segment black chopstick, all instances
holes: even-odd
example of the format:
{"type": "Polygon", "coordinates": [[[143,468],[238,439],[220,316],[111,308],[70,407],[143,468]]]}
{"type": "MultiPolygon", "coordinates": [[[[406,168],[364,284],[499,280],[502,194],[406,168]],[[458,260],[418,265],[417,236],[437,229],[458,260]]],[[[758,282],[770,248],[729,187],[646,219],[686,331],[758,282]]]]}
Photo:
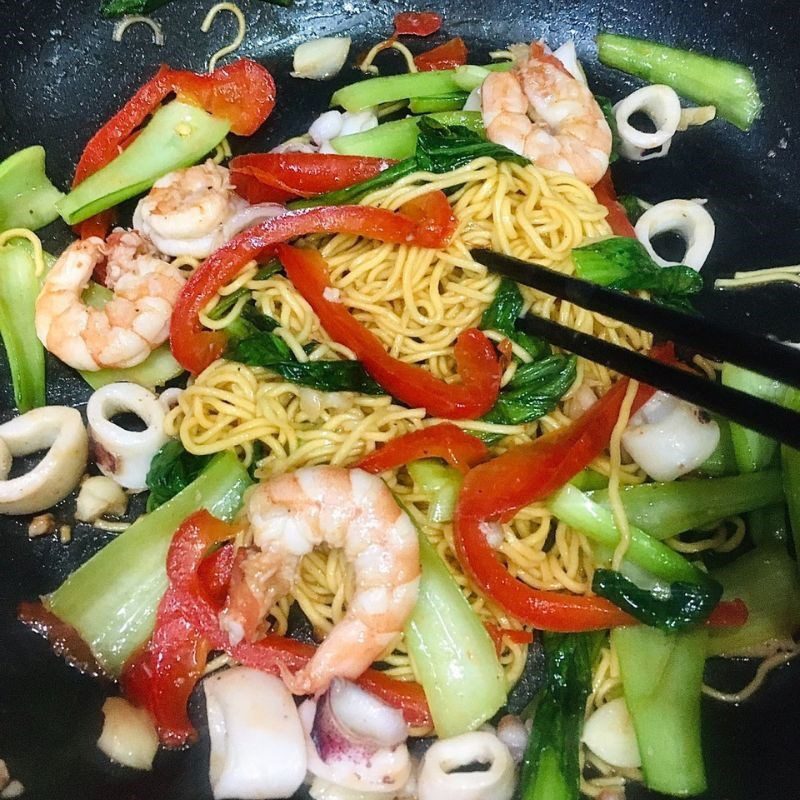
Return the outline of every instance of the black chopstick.
{"type": "Polygon", "coordinates": [[[526,333],[544,338],[557,346],[686,400],[707,410],[721,415],[748,428],[796,448],[800,449],[800,414],[740,391],[715,383],[690,372],[656,361],[648,357],[529,313],[518,321],[518,327],[526,333]]]}
{"type": "Polygon", "coordinates": [[[628,323],[635,327],[649,331],[661,337],[793,386],[800,387],[800,351],[770,338],[721,325],[713,321],[677,311],[671,308],[560,273],[542,266],[485,249],[475,249],[470,252],[474,259],[493,271],[582,307],[628,323]]]}

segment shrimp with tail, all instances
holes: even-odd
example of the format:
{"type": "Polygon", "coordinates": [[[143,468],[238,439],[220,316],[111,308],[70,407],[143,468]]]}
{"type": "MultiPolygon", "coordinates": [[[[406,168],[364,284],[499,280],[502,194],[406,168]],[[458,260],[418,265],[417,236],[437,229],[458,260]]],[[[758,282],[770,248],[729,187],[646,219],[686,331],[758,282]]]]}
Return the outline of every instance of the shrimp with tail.
{"type": "Polygon", "coordinates": [[[354,679],[363,673],[401,634],[417,600],[420,572],[418,541],[414,525],[379,478],[358,469],[322,466],[301,469],[272,479],[253,490],[247,502],[246,513],[255,547],[235,563],[227,604],[220,614],[220,622],[233,644],[255,637],[256,629],[276,601],[290,592],[297,578],[301,558],[321,544],[344,549],[345,558],[354,568],[355,592],[343,619],[336,624],[305,667],[293,675],[284,669],[282,678],[294,694],[320,694],[335,677],[354,679]]]}

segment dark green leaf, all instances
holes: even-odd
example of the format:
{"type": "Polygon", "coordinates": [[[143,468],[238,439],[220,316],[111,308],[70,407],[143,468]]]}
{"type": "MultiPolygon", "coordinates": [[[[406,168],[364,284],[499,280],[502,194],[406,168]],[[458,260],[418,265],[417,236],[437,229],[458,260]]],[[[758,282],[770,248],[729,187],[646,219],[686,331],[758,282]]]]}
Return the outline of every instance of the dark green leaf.
{"type": "Polygon", "coordinates": [[[147,503],[147,512],[152,511],[172,498],[198,477],[200,473],[213,457],[209,455],[194,455],[185,450],[179,441],[171,440],[164,445],[152,459],[146,480],[147,487],[150,491],[147,503]]]}
{"type": "Polygon", "coordinates": [[[513,379],[501,392],[494,407],[483,419],[488,422],[499,424],[515,425],[533,421],[553,411],[561,398],[574,382],[577,372],[577,362],[574,356],[552,355],[543,359],[519,366],[513,379]]]}
{"type": "Polygon", "coordinates": [[[479,157],[488,156],[500,161],[511,161],[522,165],[529,164],[528,160],[506,148],[487,141],[464,126],[447,126],[422,115],[419,119],[419,136],[415,155],[397,163],[372,178],[343,189],[327,193],[305,200],[295,201],[289,204],[290,209],[322,205],[338,205],[355,203],[370,192],[394,184],[401,178],[421,170],[443,173],[451,171],[479,157]]]}
{"type": "Polygon", "coordinates": [[[288,345],[277,335],[267,332],[260,332],[254,335],[232,343],[227,352],[226,357],[250,366],[258,366],[270,369],[288,381],[322,391],[349,391],[373,395],[381,395],[387,393],[368,374],[361,363],[357,361],[311,361],[302,363],[297,361],[288,345]]]}
{"type": "Polygon", "coordinates": [[[612,136],[612,146],[609,159],[609,163],[614,163],[619,157],[619,149],[620,141],[615,114],[610,99],[604,96],[596,95],[595,98],[611,130],[612,136]]]}
{"type": "Polygon", "coordinates": [[[580,772],[579,753],[586,699],[591,688],[592,665],[596,653],[598,638],[592,634],[563,634],[543,633],[542,640],[544,645],[547,682],[536,703],[535,719],[521,769],[518,792],[522,800],[577,800],[580,795],[580,772]]]}
{"type": "Polygon", "coordinates": [[[722,596],[722,587],[711,579],[703,586],[686,582],[674,582],[664,589],[657,587],[652,590],[641,588],[619,572],[599,568],[594,574],[592,589],[598,596],[604,597],[635,618],[652,627],[667,631],[677,631],[706,620],[722,596]]]}
{"type": "Polygon", "coordinates": [[[343,361],[279,362],[268,366],[286,380],[322,391],[348,391],[371,395],[385,395],[386,391],[370,377],[360,362],[344,360],[343,361]]]}
{"type": "Polygon", "coordinates": [[[628,194],[618,196],[618,201],[622,206],[631,223],[634,225],[644,212],[645,208],[641,204],[640,200],[636,196],[628,194]]]}
{"type": "Polygon", "coordinates": [[[492,303],[487,307],[482,316],[480,326],[483,330],[496,330],[511,338],[516,332],[516,323],[522,311],[523,305],[523,299],[517,283],[504,276],[501,280],[492,303]]]}
{"type": "Polygon", "coordinates": [[[650,292],[654,300],[684,310],[691,310],[690,297],[702,289],[703,281],[698,272],[684,265],[661,267],[654,262],[641,243],[630,237],[611,237],[574,249],[572,255],[578,276],[603,286],[623,291],[633,291],[644,290],[650,292]]]}
{"type": "Polygon", "coordinates": [[[254,366],[270,367],[275,363],[294,359],[292,352],[286,342],[278,336],[269,332],[258,332],[243,339],[233,341],[229,347],[226,356],[231,359],[247,365],[254,366]]]}
{"type": "Polygon", "coordinates": [[[448,126],[424,116],[418,121],[419,133],[415,158],[419,169],[439,173],[450,172],[480,157],[490,157],[498,161],[508,161],[524,166],[530,163],[528,159],[502,146],[486,140],[465,126],[448,126]]]}
{"type": "Polygon", "coordinates": [[[170,2],[170,0],[101,0],[100,7],[100,13],[107,17],[116,17],[126,15],[144,15],[153,11],[170,2]]]}
{"type": "MultiPolygon", "coordinates": [[[[208,315],[211,319],[218,320],[224,317],[242,296],[250,294],[250,289],[243,287],[222,298],[208,315]]],[[[273,259],[256,273],[252,280],[265,280],[275,274],[282,270],[282,265],[277,259],[273,259]]],[[[273,327],[277,326],[276,322],[273,327]]]]}
{"type": "MultiPolygon", "coordinates": [[[[126,15],[140,15],[147,14],[171,2],[171,0],[101,0],[100,9],[101,13],[107,17],[116,17],[126,15]]],[[[283,7],[288,7],[292,5],[293,0],[265,0],[266,2],[283,7]]]]}

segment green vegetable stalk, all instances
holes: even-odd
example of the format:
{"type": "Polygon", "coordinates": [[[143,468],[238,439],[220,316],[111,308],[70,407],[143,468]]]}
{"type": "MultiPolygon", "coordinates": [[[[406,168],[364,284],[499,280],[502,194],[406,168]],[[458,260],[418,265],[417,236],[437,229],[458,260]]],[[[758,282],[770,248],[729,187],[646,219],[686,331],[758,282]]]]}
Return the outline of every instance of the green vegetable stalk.
{"type": "MultiPolygon", "coordinates": [[[[798,565],[800,569],[800,451],[782,444],[780,451],[784,492],[790,526],[792,533],[795,553],[798,559],[798,565]]],[[[800,390],[793,387],[787,387],[783,402],[787,407],[796,411],[800,411],[800,390]]]]}
{"type": "Polygon", "coordinates": [[[177,495],[151,513],[139,518],[133,525],[70,575],[55,592],[43,599],[46,607],[63,621],[73,626],[89,646],[100,664],[112,675],[117,675],[128,660],[151,634],[158,604],[167,586],[165,560],[172,537],[182,520],[202,507],[218,517],[231,520],[240,507],[244,491],[251,484],[247,472],[231,452],[217,455],[197,478],[177,495]]]}
{"type": "Polygon", "coordinates": [[[449,737],[473,730],[492,717],[506,703],[507,685],[492,642],[485,628],[427,538],[420,532],[419,538],[422,573],[418,599],[413,613],[405,628],[405,635],[409,653],[426,695],[437,734],[442,737],[449,737]]]}
{"type": "Polygon", "coordinates": [[[795,563],[789,555],[784,545],[776,542],[767,542],[744,554],[731,563],[711,571],[712,577],[724,586],[723,599],[741,598],[748,607],[748,619],[743,626],[736,628],[716,628],[710,631],[708,646],[708,655],[729,655],[746,654],[749,650],[771,640],[790,640],[800,626],[800,586],[795,563]]]}
{"type": "Polygon", "coordinates": [[[65,195],[52,185],[45,172],[45,149],[37,145],[22,150],[6,158],[0,165],[0,232],[15,228],[23,228],[35,231],[59,218],[56,203],[65,195]]]}
{"type": "Polygon", "coordinates": [[[430,496],[427,515],[430,522],[438,523],[452,521],[458,496],[463,479],[462,475],[458,470],[443,463],[437,459],[421,459],[408,464],[408,471],[418,490],[430,496]]]}
{"type": "Polygon", "coordinates": [[[519,800],[580,800],[580,773],[579,754],[586,699],[591,687],[592,664],[598,639],[593,634],[560,634],[544,633],[542,637],[545,653],[546,683],[536,702],[534,722],[521,768],[518,790],[519,800]]]}
{"type": "Polygon", "coordinates": [[[409,109],[412,114],[424,114],[436,112],[442,112],[457,111],[462,110],[468,96],[466,92],[456,92],[450,94],[428,97],[412,98],[409,103],[409,109]]]}
{"type": "Polygon", "coordinates": [[[715,105],[719,115],[743,130],[748,130],[759,115],[763,106],[752,72],[744,65],[630,37],[606,33],[597,35],[598,56],[601,63],[636,76],[650,83],[668,85],[681,95],[700,105],[715,105]]]}
{"type": "MultiPolygon", "coordinates": [[[[593,501],[573,486],[569,484],[551,497],[548,504],[552,513],[559,519],[606,548],[615,548],[619,541],[619,534],[611,512],[593,501]]],[[[701,585],[709,583],[707,576],[678,553],[650,536],[631,523],[630,534],[630,543],[625,556],[626,560],[644,569],[654,577],[670,583],[679,581],[701,585]]]]}
{"type": "MultiPolygon", "coordinates": [[[[771,464],[777,450],[777,442],[736,423],[730,423],[731,434],[737,465],[740,472],[753,472],[763,469],[771,464]]],[[[783,402],[787,390],[786,386],[778,381],[758,375],[743,368],[727,363],[723,366],[721,377],[723,385],[734,388],[765,400],[778,403],[783,402]]]]}
{"type": "Polygon", "coordinates": [[[703,628],[683,633],[667,633],[644,626],[614,629],[611,633],[611,641],[618,655],[625,699],[632,718],[639,748],[646,785],[656,791],[681,797],[699,794],[706,789],[706,780],[701,747],[700,708],[701,688],[708,634],[703,628]]]}
{"type": "Polygon", "coordinates": [[[329,104],[333,107],[340,106],[349,112],[355,112],[374,107],[382,103],[389,103],[412,98],[433,97],[460,92],[464,89],[455,81],[455,70],[438,70],[373,78],[345,86],[334,93],[329,104]]]}
{"type": "Polygon", "coordinates": [[[12,378],[15,403],[20,413],[45,405],[45,362],[44,349],[36,335],[34,320],[35,302],[40,289],[40,279],[37,275],[32,250],[26,239],[16,239],[0,248],[0,333],[5,347],[12,378]]]}
{"type": "MultiPolygon", "coordinates": [[[[699,528],[722,519],[782,502],[781,474],[773,470],[729,477],[705,479],[690,479],[672,482],[647,483],[619,489],[628,520],[655,539],[662,540],[686,531],[699,528]]],[[[607,490],[590,492],[591,500],[606,509],[610,508],[607,490]]]]}
{"type": "Polygon", "coordinates": [[[716,415],[712,415],[720,430],[720,439],[718,445],[706,461],[696,470],[697,474],[712,477],[719,477],[737,474],[738,470],[729,421],[716,415]]]}
{"type": "Polygon", "coordinates": [[[213,117],[198,107],[174,100],[158,110],[132,144],[107,165],[82,182],[57,204],[57,209],[66,223],[73,225],[149,189],[158,178],[172,171],[192,165],[212,150],[229,132],[230,126],[227,121],[213,117]]]}
{"type": "MultiPolygon", "coordinates": [[[[367,131],[336,137],[331,142],[331,146],[340,154],[401,160],[412,158],[417,148],[420,117],[407,117],[402,119],[383,123],[367,131]]],[[[427,114],[423,118],[432,120],[446,126],[463,126],[485,139],[481,116],[479,112],[451,110],[443,110],[438,113],[427,114]]]]}

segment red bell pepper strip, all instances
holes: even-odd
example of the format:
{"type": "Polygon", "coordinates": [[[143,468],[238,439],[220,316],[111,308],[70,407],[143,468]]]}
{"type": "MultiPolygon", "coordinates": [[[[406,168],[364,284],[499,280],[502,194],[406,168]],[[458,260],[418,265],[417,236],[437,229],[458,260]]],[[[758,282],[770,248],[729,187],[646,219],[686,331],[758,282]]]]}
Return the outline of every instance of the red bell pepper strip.
{"type": "Polygon", "coordinates": [[[441,45],[414,57],[414,62],[419,71],[446,70],[467,64],[468,51],[462,38],[456,37],[441,45]]]}
{"type": "MultiPolygon", "coordinates": [[[[163,100],[173,93],[181,100],[199,105],[210,114],[229,120],[233,132],[240,135],[250,135],[256,131],[273,110],[275,103],[275,85],[270,73],[263,67],[250,59],[242,59],[208,74],[197,74],[190,71],[176,70],[162,65],[154,77],[144,84],[118,112],[89,140],[77,165],[73,182],[75,186],[107,164],[130,142],[137,128],[156,110],[163,100]]],[[[81,236],[106,234],[112,218],[107,211],[97,217],[80,224],[81,236]]]]}
{"type": "Polygon", "coordinates": [[[329,206],[298,210],[266,220],[243,232],[212,254],[192,275],[186,283],[176,304],[172,315],[170,337],[172,354],[184,368],[196,374],[204,369],[224,351],[226,340],[225,332],[204,330],[199,320],[199,314],[220,289],[236,277],[247,263],[273,252],[276,244],[310,233],[345,233],[373,238],[382,241],[436,248],[448,244],[457,224],[443,192],[433,191],[405,205],[397,212],[366,206],[329,206]]]}
{"type": "Polygon", "coordinates": [[[479,439],[467,433],[451,423],[443,423],[411,432],[391,440],[381,447],[361,459],[356,466],[368,472],[377,474],[409,463],[419,459],[435,457],[441,458],[465,474],[472,466],[487,459],[489,455],[488,447],[479,439]]]}
{"type": "Polygon", "coordinates": [[[438,13],[432,12],[400,12],[395,15],[394,20],[395,35],[411,35],[423,37],[431,35],[439,30],[442,25],[442,17],[438,13]]]}
{"type": "Polygon", "coordinates": [[[229,166],[233,183],[238,193],[250,203],[273,202],[283,203],[294,198],[307,198],[327,192],[347,187],[375,176],[395,162],[382,159],[356,156],[312,153],[263,153],[239,156],[233,159],[229,166]]]}
{"type": "Polygon", "coordinates": [[[487,622],[483,624],[492,639],[498,657],[502,653],[503,647],[503,639],[505,638],[513,643],[520,644],[532,644],[534,636],[531,631],[503,628],[491,622],[487,622]]]}
{"type": "Polygon", "coordinates": [[[745,624],[748,620],[749,614],[746,604],[741,599],[737,598],[730,601],[721,601],[713,610],[706,621],[706,624],[715,627],[739,627],[745,624]]]}
{"type": "Polygon", "coordinates": [[[603,177],[593,188],[594,193],[598,203],[606,207],[608,211],[607,220],[614,235],[631,238],[636,238],[635,229],[628,218],[623,206],[619,203],[612,179],[610,170],[607,170],[603,177]]]}
{"type": "MultiPolygon", "coordinates": [[[[457,556],[462,566],[484,593],[516,618],[538,629],[566,632],[577,632],[633,623],[632,618],[603,598],[573,595],[533,589],[514,578],[497,559],[485,533],[486,524],[496,520],[507,521],[521,508],[552,493],[585,467],[607,446],[629,382],[622,380],[575,422],[526,444],[515,447],[493,460],[474,468],[465,478],[456,508],[454,523],[454,540],[457,556]]],[[[638,409],[652,394],[652,388],[641,386],[633,406],[638,409]]]]}
{"type": "MultiPolygon", "coordinates": [[[[205,511],[200,511],[188,518],[175,534],[168,554],[167,569],[170,585],[159,606],[154,634],[142,652],[127,666],[122,678],[123,688],[130,699],[147,709],[155,721],[162,743],[174,747],[183,745],[197,735],[187,714],[187,703],[192,690],[202,676],[210,649],[226,650],[239,663],[276,674],[283,669],[296,670],[306,665],[316,651],[313,646],[280,636],[270,635],[255,643],[244,642],[233,647],[217,622],[221,603],[217,587],[229,583],[234,550],[229,543],[207,557],[208,548],[235,536],[236,528],[218,520],[205,511]]],[[[431,725],[430,713],[420,684],[397,681],[374,670],[368,670],[358,681],[361,686],[403,711],[409,724],[422,726],[431,725]]]]}
{"type": "Polygon", "coordinates": [[[500,362],[492,344],[482,332],[473,328],[462,332],[456,341],[454,353],[461,382],[453,384],[441,380],[424,368],[397,360],[387,353],[382,342],[358,321],[343,304],[326,299],[325,292],[329,287],[327,267],[318,251],[278,245],[277,254],[294,286],[314,310],[327,334],[335,341],[351,349],[370,375],[393,397],[410,406],[425,408],[430,415],[454,419],[475,418],[489,411],[495,403],[500,388],[501,372],[500,362]]]}

